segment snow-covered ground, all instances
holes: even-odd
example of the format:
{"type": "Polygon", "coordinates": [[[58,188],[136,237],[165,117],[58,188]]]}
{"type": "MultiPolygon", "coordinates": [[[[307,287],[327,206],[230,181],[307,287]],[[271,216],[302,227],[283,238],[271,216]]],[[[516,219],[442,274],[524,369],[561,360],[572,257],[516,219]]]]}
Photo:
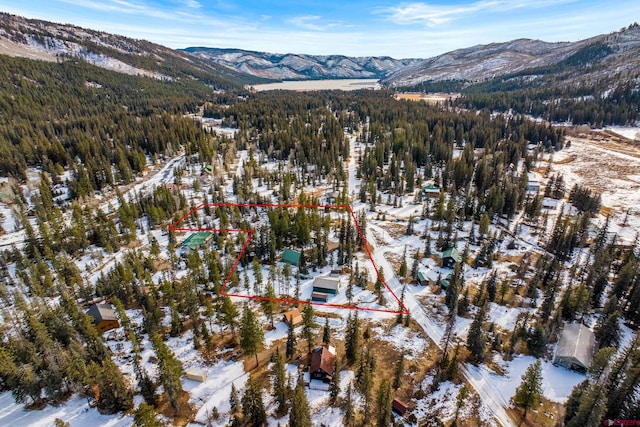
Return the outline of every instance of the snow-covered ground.
{"type": "Polygon", "coordinates": [[[74,397],[62,405],[56,406],[48,405],[40,410],[30,410],[24,409],[23,405],[16,404],[13,398],[9,392],[0,393],[0,425],[18,427],[51,427],[57,419],[67,422],[73,427],[95,426],[108,427],[130,427],[133,423],[133,417],[119,414],[111,415],[101,415],[96,408],[90,406],[86,399],[74,397]]]}
{"type": "Polygon", "coordinates": [[[607,127],[606,129],[611,131],[626,138],[633,140],[640,140],[640,127],[627,127],[613,126],[611,127],[607,127]]]}
{"type": "Polygon", "coordinates": [[[612,219],[609,230],[618,233],[626,242],[631,243],[640,229],[640,149],[629,145],[616,144],[589,140],[582,138],[571,138],[571,146],[553,154],[552,171],[561,173],[570,190],[574,183],[586,186],[601,194],[603,206],[612,209],[612,219]]]}

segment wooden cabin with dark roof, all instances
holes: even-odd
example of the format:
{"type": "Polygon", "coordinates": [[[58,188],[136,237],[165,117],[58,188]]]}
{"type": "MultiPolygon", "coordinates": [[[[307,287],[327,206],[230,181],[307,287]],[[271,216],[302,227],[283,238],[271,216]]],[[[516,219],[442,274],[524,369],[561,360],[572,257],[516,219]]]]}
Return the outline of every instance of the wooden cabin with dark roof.
{"type": "Polygon", "coordinates": [[[94,324],[99,333],[102,333],[109,330],[117,328],[120,326],[115,310],[110,304],[93,304],[86,313],[94,319],[94,324]]]}

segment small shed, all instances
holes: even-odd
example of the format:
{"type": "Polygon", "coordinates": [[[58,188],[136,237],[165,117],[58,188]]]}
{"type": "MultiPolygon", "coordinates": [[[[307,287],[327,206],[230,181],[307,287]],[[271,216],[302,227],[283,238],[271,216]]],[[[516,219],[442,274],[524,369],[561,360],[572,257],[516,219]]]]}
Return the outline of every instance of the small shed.
{"type": "Polygon", "coordinates": [[[340,277],[323,276],[315,277],[313,284],[313,292],[318,292],[336,295],[340,285],[340,277]]]}
{"type": "Polygon", "coordinates": [[[402,417],[404,417],[404,416],[408,409],[407,404],[400,400],[401,399],[394,398],[392,402],[392,412],[402,417]]]}
{"type": "Polygon", "coordinates": [[[430,281],[425,270],[419,270],[417,273],[417,280],[420,285],[424,286],[429,284],[431,282],[430,281]]]}
{"type": "Polygon", "coordinates": [[[190,380],[198,381],[199,382],[203,382],[207,379],[208,373],[206,370],[194,368],[189,368],[191,369],[187,369],[185,373],[185,377],[190,380]]]}
{"type": "Polygon", "coordinates": [[[286,248],[285,248],[282,255],[282,261],[289,264],[296,266],[298,265],[300,260],[301,254],[300,252],[286,248]]]}
{"type": "Polygon", "coordinates": [[[311,301],[313,302],[317,302],[326,303],[328,300],[329,296],[327,293],[317,292],[312,292],[311,297],[311,301]]]}
{"type": "Polygon", "coordinates": [[[296,326],[302,323],[302,316],[299,310],[300,309],[295,308],[293,309],[288,311],[284,313],[283,317],[283,321],[288,325],[296,326]]]}
{"type": "Polygon", "coordinates": [[[109,330],[117,328],[120,326],[115,310],[110,304],[93,304],[86,313],[94,319],[94,324],[99,333],[102,333],[109,330]]]}
{"type": "Polygon", "coordinates": [[[183,241],[181,245],[185,250],[190,251],[194,251],[207,243],[211,240],[213,236],[213,232],[206,232],[197,232],[190,235],[183,241]]]}
{"type": "Polygon", "coordinates": [[[582,324],[575,323],[566,325],[562,332],[555,351],[554,363],[579,372],[586,372],[591,364],[595,349],[595,337],[593,332],[582,324]]]}
{"type": "Polygon", "coordinates": [[[320,380],[326,383],[330,382],[334,372],[334,367],[335,355],[329,347],[323,346],[313,350],[311,358],[311,362],[309,370],[311,380],[320,380]]]}
{"type": "Polygon", "coordinates": [[[449,268],[453,269],[457,263],[461,263],[461,257],[459,253],[455,247],[451,247],[444,251],[442,255],[442,267],[449,268]]]}

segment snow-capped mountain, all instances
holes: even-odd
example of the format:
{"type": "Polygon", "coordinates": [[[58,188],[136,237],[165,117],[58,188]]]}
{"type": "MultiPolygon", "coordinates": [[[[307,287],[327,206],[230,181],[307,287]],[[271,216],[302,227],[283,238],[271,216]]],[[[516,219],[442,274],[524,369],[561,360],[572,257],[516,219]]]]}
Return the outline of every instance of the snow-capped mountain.
{"type": "Polygon", "coordinates": [[[519,39],[503,43],[496,43],[475,46],[450,52],[407,66],[392,73],[383,80],[385,84],[396,87],[411,86],[427,81],[458,80],[477,82],[505,75],[517,73],[532,69],[539,70],[544,67],[556,66],[554,70],[548,69],[544,72],[565,72],[570,68],[578,72],[577,76],[608,74],[624,71],[640,71],[640,63],[637,59],[640,55],[640,27],[636,23],[620,31],[575,42],[550,43],[538,40],[519,39]]]}
{"type": "Polygon", "coordinates": [[[200,47],[189,47],[185,51],[202,58],[206,59],[236,71],[250,74],[259,77],[273,79],[311,79],[334,78],[382,78],[390,73],[421,62],[421,59],[395,59],[388,57],[350,57],[338,55],[275,54],[269,53],[248,51],[237,49],[223,49],[200,47]]]}

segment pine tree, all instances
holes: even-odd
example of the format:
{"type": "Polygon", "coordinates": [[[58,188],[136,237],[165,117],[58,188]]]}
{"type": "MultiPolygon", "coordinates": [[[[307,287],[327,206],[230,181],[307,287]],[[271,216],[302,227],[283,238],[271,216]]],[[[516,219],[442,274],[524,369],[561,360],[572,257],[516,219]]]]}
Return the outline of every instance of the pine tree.
{"type": "Polygon", "coordinates": [[[497,291],[497,273],[494,269],[491,273],[487,282],[487,295],[490,302],[494,302],[495,300],[496,295],[497,291]]]}
{"type": "Polygon", "coordinates": [[[102,413],[109,414],[126,411],[132,408],[133,404],[132,397],[132,393],[127,386],[120,371],[110,357],[106,357],[101,364],[91,363],[90,370],[95,375],[95,379],[98,387],[97,404],[102,413]]]}
{"type": "Polygon", "coordinates": [[[150,405],[143,401],[139,406],[134,412],[134,427],[162,427],[165,425],[158,419],[158,415],[153,406],[150,405]]]}
{"type": "Polygon", "coordinates": [[[618,320],[622,313],[618,310],[618,299],[616,295],[612,295],[605,305],[600,317],[597,322],[594,331],[595,337],[600,348],[609,347],[618,347],[621,336],[621,332],[618,320]]]}
{"type": "Polygon", "coordinates": [[[310,427],[312,426],[309,406],[304,388],[303,381],[301,377],[300,377],[294,391],[291,403],[291,409],[289,419],[289,427],[310,427]]]}
{"type": "Polygon", "coordinates": [[[405,354],[403,351],[400,356],[400,357],[396,363],[395,371],[394,372],[393,389],[396,390],[400,387],[401,383],[402,376],[404,372],[404,364],[405,354]]]}
{"type": "Polygon", "coordinates": [[[255,355],[256,367],[258,366],[258,352],[261,351],[264,345],[264,333],[261,326],[258,322],[255,315],[247,303],[245,305],[241,322],[240,341],[240,346],[245,354],[249,356],[255,355]]]}
{"type": "Polygon", "coordinates": [[[179,400],[180,396],[183,391],[180,379],[183,373],[183,367],[181,363],[175,356],[169,348],[163,341],[161,336],[157,334],[152,339],[152,343],[154,347],[158,361],[159,380],[163,386],[175,414],[179,409],[179,400]]]}
{"type": "Polygon", "coordinates": [[[352,392],[353,387],[351,381],[348,386],[345,398],[344,405],[345,414],[344,421],[345,426],[351,426],[354,419],[354,410],[352,392]]]}
{"type": "Polygon", "coordinates": [[[296,341],[297,341],[295,332],[294,327],[292,322],[288,322],[288,330],[286,346],[286,351],[285,355],[288,360],[292,358],[295,353],[296,349],[296,341]]]}
{"type": "MultiPolygon", "coordinates": [[[[597,427],[602,425],[602,420],[607,410],[607,390],[599,382],[595,382],[582,391],[577,410],[573,416],[568,419],[565,416],[565,427],[597,427]]],[[[574,402],[568,402],[573,406],[574,402]]]]}
{"type": "Polygon", "coordinates": [[[230,413],[232,418],[238,418],[241,410],[241,402],[236,388],[234,383],[232,383],[231,391],[229,399],[230,409],[230,413]]]}
{"type": "Polygon", "coordinates": [[[527,345],[529,350],[533,356],[537,357],[541,357],[544,353],[546,345],[546,339],[544,329],[540,325],[536,325],[536,327],[528,334],[527,345]]]}
{"type": "Polygon", "coordinates": [[[242,398],[242,410],[243,420],[253,426],[261,426],[265,424],[267,419],[262,396],[262,391],[258,385],[255,382],[252,376],[249,377],[245,386],[245,391],[242,398]]]}
{"type": "Polygon", "coordinates": [[[273,396],[278,406],[276,410],[278,414],[283,414],[286,412],[287,386],[287,382],[284,363],[283,359],[278,349],[277,349],[273,356],[272,381],[273,396]]]}
{"type": "Polygon", "coordinates": [[[353,317],[350,312],[347,319],[347,328],[345,336],[345,356],[349,365],[352,365],[356,363],[360,350],[360,329],[357,311],[353,317]]]}
{"type": "Polygon", "coordinates": [[[308,353],[311,353],[312,346],[314,341],[314,337],[315,329],[317,325],[314,319],[314,312],[313,308],[311,304],[306,304],[303,310],[302,317],[302,334],[303,338],[307,341],[308,347],[308,353]]]}
{"type": "Polygon", "coordinates": [[[238,317],[239,313],[235,305],[229,297],[225,296],[222,301],[222,305],[219,311],[220,320],[223,325],[228,326],[231,330],[233,336],[235,340],[236,327],[238,326],[238,317]]]}
{"type": "Polygon", "coordinates": [[[467,338],[467,347],[471,353],[473,359],[476,363],[483,360],[486,343],[486,336],[483,325],[485,318],[485,307],[480,307],[477,312],[470,326],[467,338]]]}
{"type": "Polygon", "coordinates": [[[276,302],[276,295],[272,284],[270,281],[267,285],[265,299],[261,300],[261,304],[264,312],[267,317],[270,321],[272,329],[275,329],[274,322],[274,314],[277,307],[276,302]]]}
{"type": "Polygon", "coordinates": [[[323,331],[323,337],[322,341],[325,346],[326,346],[330,345],[331,339],[331,331],[328,319],[328,317],[325,317],[325,323],[323,331]]]}
{"type": "Polygon", "coordinates": [[[454,419],[453,424],[457,425],[457,421],[459,416],[459,413],[461,409],[464,405],[467,399],[468,395],[468,389],[467,389],[465,384],[463,384],[461,388],[460,388],[456,398],[456,410],[454,419]]]}
{"type": "Polygon", "coordinates": [[[378,389],[376,399],[376,417],[378,426],[388,426],[391,421],[391,388],[387,379],[386,378],[381,381],[378,389]]]}
{"type": "Polygon", "coordinates": [[[521,384],[517,387],[515,394],[512,398],[513,403],[524,410],[523,419],[526,419],[526,416],[529,410],[537,406],[542,393],[542,368],[540,360],[538,360],[529,366],[523,375],[521,384]]]}
{"type": "Polygon", "coordinates": [[[338,361],[338,357],[334,357],[334,372],[329,386],[330,398],[330,406],[336,406],[338,398],[340,391],[340,373],[338,361]]]}

